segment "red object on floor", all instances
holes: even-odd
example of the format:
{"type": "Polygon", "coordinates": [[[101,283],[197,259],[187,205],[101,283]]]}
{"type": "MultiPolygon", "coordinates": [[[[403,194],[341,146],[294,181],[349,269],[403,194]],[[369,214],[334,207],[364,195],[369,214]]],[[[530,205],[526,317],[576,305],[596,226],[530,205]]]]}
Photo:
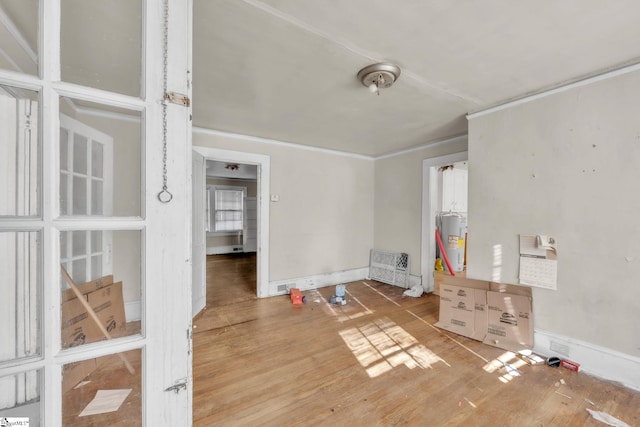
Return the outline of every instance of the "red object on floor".
{"type": "Polygon", "coordinates": [[[303,303],[302,295],[299,289],[297,288],[293,288],[291,289],[290,290],[290,295],[292,304],[298,305],[303,303]]]}
{"type": "Polygon", "coordinates": [[[579,372],[580,366],[578,363],[567,360],[562,360],[560,364],[560,366],[571,370],[577,372],[579,372]]]}

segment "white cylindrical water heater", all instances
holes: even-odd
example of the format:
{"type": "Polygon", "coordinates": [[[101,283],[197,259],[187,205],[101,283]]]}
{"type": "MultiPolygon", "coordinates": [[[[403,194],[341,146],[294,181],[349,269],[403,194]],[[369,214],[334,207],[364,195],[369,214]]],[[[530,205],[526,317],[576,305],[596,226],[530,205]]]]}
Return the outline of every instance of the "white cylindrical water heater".
{"type": "MultiPolygon", "coordinates": [[[[464,267],[465,234],[466,230],[466,219],[457,214],[446,214],[440,216],[440,222],[441,224],[440,233],[443,245],[447,256],[454,272],[458,272],[463,271],[464,267]]],[[[443,263],[447,269],[446,263],[443,263]]]]}

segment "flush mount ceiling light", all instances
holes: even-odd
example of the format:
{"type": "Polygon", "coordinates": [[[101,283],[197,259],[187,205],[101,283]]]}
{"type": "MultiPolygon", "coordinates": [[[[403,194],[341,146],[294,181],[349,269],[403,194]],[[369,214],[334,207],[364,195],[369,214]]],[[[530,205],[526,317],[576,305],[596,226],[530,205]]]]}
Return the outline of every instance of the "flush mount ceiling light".
{"type": "Polygon", "coordinates": [[[379,94],[380,89],[389,87],[399,78],[401,70],[397,65],[386,63],[376,63],[368,66],[360,70],[357,75],[358,78],[363,85],[368,87],[371,92],[379,94]]]}
{"type": "Polygon", "coordinates": [[[237,164],[232,164],[228,163],[230,164],[226,164],[225,168],[232,171],[235,171],[239,169],[239,165],[237,164]]]}

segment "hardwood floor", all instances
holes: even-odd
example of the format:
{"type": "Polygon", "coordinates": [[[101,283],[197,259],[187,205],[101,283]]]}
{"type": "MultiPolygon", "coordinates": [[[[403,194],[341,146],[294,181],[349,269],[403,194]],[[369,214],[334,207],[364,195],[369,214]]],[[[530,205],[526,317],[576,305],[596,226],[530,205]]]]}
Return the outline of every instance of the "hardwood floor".
{"type": "Polygon", "coordinates": [[[436,328],[440,297],[428,294],[418,298],[403,297],[402,289],[371,281],[347,283],[347,306],[330,305],[326,301],[334,291],[334,286],[305,292],[307,303],[301,306],[292,305],[288,296],[257,299],[255,288],[255,257],[231,255],[207,257],[208,296],[207,307],[194,321],[194,367],[193,410],[195,426],[396,426],[604,426],[592,418],[587,409],[606,412],[633,426],[640,426],[640,393],[566,369],[526,365],[507,352],[436,328]],[[517,368],[519,376],[509,374],[504,363],[517,368]]]}

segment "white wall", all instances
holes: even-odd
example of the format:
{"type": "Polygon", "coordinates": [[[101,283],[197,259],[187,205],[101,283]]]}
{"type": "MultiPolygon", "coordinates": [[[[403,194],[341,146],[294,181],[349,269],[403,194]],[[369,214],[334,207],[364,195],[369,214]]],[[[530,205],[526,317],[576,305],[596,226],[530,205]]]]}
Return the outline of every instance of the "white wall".
{"type": "Polygon", "coordinates": [[[270,202],[270,282],[360,268],[368,266],[369,251],[373,243],[373,181],[374,161],[365,158],[341,155],[325,151],[303,149],[292,145],[262,142],[254,138],[205,132],[195,130],[193,138],[193,145],[268,155],[271,159],[271,193],[279,196],[279,202],[270,202]]]}
{"type": "Polygon", "coordinates": [[[640,354],[640,152],[640,73],[635,72],[572,89],[503,110],[472,118],[469,123],[469,220],[468,277],[493,281],[495,273],[503,283],[517,283],[518,267],[518,233],[554,235],[558,242],[558,291],[533,289],[534,316],[536,328],[560,337],[570,337],[598,348],[611,349],[637,358],[640,354]],[[494,263],[494,248],[501,248],[501,257],[494,263]]]}
{"type": "Polygon", "coordinates": [[[463,138],[457,138],[448,143],[435,144],[421,149],[390,157],[382,158],[375,161],[375,214],[374,245],[377,249],[409,253],[411,266],[411,275],[421,276],[421,232],[422,210],[422,163],[424,159],[442,156],[467,150],[467,140],[463,138]]]}

